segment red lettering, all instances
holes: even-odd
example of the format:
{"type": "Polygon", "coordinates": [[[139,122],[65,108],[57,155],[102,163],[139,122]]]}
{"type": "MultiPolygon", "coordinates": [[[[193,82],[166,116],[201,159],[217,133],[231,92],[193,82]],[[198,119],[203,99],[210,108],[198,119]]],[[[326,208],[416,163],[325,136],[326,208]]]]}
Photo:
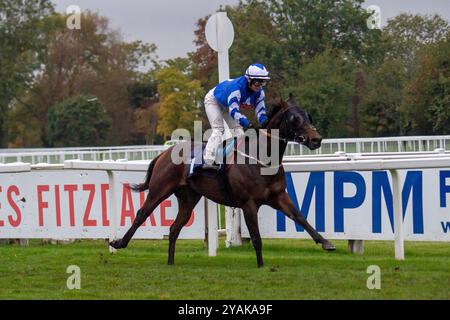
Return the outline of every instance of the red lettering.
{"type": "Polygon", "coordinates": [[[49,190],[49,185],[39,185],[37,186],[38,200],[38,208],[39,226],[43,227],[42,226],[44,225],[43,218],[43,210],[47,208],[48,208],[48,202],[44,202],[42,197],[42,193],[44,192],[48,192],[49,190]]]}
{"type": "Polygon", "coordinates": [[[84,216],[83,222],[84,226],[97,226],[97,221],[95,220],[91,220],[90,221],[89,216],[94,198],[95,192],[95,185],[93,184],[84,184],[83,187],[83,191],[89,191],[89,195],[84,216]]]}
{"type": "Polygon", "coordinates": [[[109,226],[109,221],[107,217],[107,200],[106,193],[109,189],[109,184],[101,184],[101,194],[102,212],[102,225],[105,226],[109,226]]]}
{"type": "Polygon", "coordinates": [[[59,185],[55,185],[55,197],[56,215],[56,223],[59,228],[61,225],[61,213],[60,200],[60,196],[59,185]]]}
{"type": "Polygon", "coordinates": [[[164,200],[160,205],[161,224],[161,226],[171,226],[174,221],[175,220],[170,219],[166,219],[166,215],[165,217],[166,211],[165,213],[166,207],[171,207],[171,200],[164,200]]]}
{"type": "MultiPolygon", "coordinates": [[[[2,220],[0,220],[0,227],[3,227],[4,225],[4,221],[2,220]]],[[[2,192],[2,188],[0,185],[0,194],[2,192]]],[[[1,202],[0,204],[0,209],[1,207],[1,202]]]]}
{"type": "Polygon", "coordinates": [[[65,185],[63,190],[68,192],[69,200],[69,208],[70,222],[70,226],[75,226],[75,222],[74,203],[74,192],[78,190],[78,189],[77,185],[65,185]]]}
{"type": "Polygon", "coordinates": [[[8,218],[9,222],[12,227],[17,227],[20,225],[21,219],[21,213],[19,208],[17,204],[12,198],[12,192],[13,194],[14,192],[17,197],[20,193],[20,192],[17,186],[13,185],[8,188],[7,195],[8,201],[10,205],[14,211],[16,215],[16,219],[13,219],[13,215],[9,215],[8,218]]]}
{"type": "Polygon", "coordinates": [[[130,221],[133,222],[135,218],[134,208],[132,198],[131,191],[128,186],[130,184],[124,184],[123,187],[122,202],[121,217],[121,221],[120,225],[123,226],[125,225],[125,218],[128,217],[132,220],[130,221]],[[128,207],[129,209],[126,208],[128,207]]]}

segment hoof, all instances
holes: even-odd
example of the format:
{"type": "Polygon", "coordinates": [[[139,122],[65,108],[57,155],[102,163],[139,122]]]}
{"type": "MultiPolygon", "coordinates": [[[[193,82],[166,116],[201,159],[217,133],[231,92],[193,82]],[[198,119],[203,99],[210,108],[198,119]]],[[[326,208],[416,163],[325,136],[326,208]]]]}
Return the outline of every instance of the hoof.
{"type": "Polygon", "coordinates": [[[327,241],[328,242],[323,243],[322,246],[323,250],[330,251],[335,251],[336,249],[336,248],[332,243],[327,241]]]}
{"type": "Polygon", "coordinates": [[[121,239],[117,240],[115,240],[109,243],[110,246],[116,249],[120,249],[125,247],[122,244],[121,239]]]}

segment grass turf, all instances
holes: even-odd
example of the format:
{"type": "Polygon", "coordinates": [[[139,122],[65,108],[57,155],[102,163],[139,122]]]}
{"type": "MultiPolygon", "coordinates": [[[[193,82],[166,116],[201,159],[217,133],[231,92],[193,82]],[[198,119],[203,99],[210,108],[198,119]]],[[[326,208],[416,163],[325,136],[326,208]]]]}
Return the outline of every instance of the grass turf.
{"type": "Polygon", "coordinates": [[[242,247],[224,248],[222,238],[217,257],[208,257],[203,241],[197,240],[178,240],[174,266],[166,266],[168,240],[145,241],[141,240],[132,241],[127,249],[120,250],[116,255],[110,255],[103,241],[86,240],[64,245],[43,245],[37,240],[32,240],[27,248],[14,245],[0,245],[0,299],[268,299],[272,300],[281,299],[295,300],[300,299],[450,299],[450,245],[443,243],[405,242],[406,261],[394,261],[394,242],[365,241],[365,255],[357,255],[347,252],[347,241],[332,241],[337,247],[337,251],[329,253],[322,250],[310,240],[275,240],[263,239],[263,252],[265,267],[261,269],[256,268],[256,258],[252,245],[246,242],[242,247]],[[66,272],[68,265],[78,265],[81,270],[81,290],[67,290],[66,281],[70,275],[66,272]],[[381,290],[369,290],[366,285],[369,275],[366,268],[371,265],[378,265],[381,270],[381,290]]]}

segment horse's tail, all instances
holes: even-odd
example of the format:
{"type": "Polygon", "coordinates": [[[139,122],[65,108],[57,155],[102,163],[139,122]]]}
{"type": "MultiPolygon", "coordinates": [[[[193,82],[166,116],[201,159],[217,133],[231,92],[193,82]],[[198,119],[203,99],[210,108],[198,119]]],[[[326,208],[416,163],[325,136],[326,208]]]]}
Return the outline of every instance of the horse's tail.
{"type": "Polygon", "coordinates": [[[132,191],[137,192],[141,192],[146,190],[149,189],[149,184],[154,166],[161,154],[152,160],[148,168],[146,177],[145,182],[138,184],[131,184],[129,187],[132,191]]]}

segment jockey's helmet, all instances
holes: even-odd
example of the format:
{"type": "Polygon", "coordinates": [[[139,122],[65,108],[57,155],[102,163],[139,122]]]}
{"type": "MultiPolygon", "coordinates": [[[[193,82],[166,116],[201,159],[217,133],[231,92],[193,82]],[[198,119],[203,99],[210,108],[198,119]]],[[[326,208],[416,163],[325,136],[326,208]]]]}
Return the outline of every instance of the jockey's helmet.
{"type": "Polygon", "coordinates": [[[264,65],[257,63],[253,64],[251,64],[247,69],[245,73],[245,76],[250,80],[254,80],[252,79],[259,80],[270,80],[269,73],[264,65]]]}

